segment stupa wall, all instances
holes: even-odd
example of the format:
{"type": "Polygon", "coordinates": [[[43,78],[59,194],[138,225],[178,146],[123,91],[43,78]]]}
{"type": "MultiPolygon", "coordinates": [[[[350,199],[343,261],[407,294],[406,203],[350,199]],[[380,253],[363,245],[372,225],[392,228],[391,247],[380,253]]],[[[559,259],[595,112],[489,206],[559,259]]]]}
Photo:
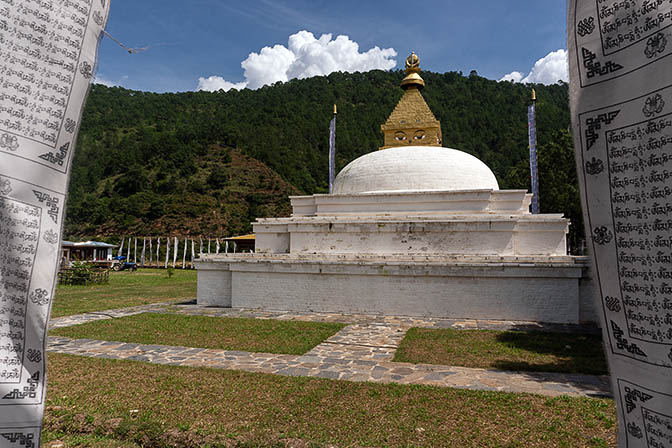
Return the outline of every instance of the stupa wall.
{"type": "Polygon", "coordinates": [[[390,192],[380,193],[299,196],[290,197],[293,209],[293,217],[320,216],[362,215],[447,214],[481,214],[485,213],[512,214],[529,214],[530,195],[523,190],[470,190],[463,191],[390,192]]]}
{"type": "Polygon", "coordinates": [[[566,235],[569,221],[556,217],[530,216],[518,218],[473,215],[468,217],[452,217],[448,219],[414,219],[396,220],[392,218],[317,218],[313,217],[260,220],[254,226],[257,253],[287,253],[364,254],[433,254],[456,255],[496,255],[500,256],[525,255],[561,256],[566,254],[566,235]]]}
{"type": "Polygon", "coordinates": [[[198,302],[210,305],[229,306],[236,308],[259,308],[273,310],[377,314],[434,317],[536,321],[562,323],[578,323],[593,315],[589,292],[582,280],[586,266],[581,262],[535,263],[470,263],[450,262],[439,264],[416,262],[371,261],[302,259],[271,257],[264,260],[251,256],[247,258],[232,258],[215,261],[215,257],[198,262],[199,276],[198,302]],[[207,275],[201,283],[201,269],[205,273],[219,271],[226,280],[219,279],[216,286],[205,286],[207,275]]]}

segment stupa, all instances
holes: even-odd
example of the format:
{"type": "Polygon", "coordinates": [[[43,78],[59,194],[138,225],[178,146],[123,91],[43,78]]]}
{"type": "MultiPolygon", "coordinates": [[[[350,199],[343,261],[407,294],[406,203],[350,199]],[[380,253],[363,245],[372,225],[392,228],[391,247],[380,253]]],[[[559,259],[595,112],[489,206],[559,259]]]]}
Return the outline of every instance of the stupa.
{"type": "Polygon", "coordinates": [[[411,54],[406,62],[406,77],[402,80],[403,96],[382,128],[384,146],[349,163],[335,178],[333,193],[291,197],[292,217],[257,219],[253,224],[256,240],[255,254],[204,255],[195,263],[198,270],[198,303],[204,305],[288,311],[302,311],[574,323],[594,320],[592,297],[587,276],[587,259],[567,255],[566,239],[569,223],[561,214],[529,214],[531,195],[524,190],[500,190],[494,173],[478,158],[458,150],[441,147],[441,127],[420,93],[424,85],[417,55],[411,54]]]}

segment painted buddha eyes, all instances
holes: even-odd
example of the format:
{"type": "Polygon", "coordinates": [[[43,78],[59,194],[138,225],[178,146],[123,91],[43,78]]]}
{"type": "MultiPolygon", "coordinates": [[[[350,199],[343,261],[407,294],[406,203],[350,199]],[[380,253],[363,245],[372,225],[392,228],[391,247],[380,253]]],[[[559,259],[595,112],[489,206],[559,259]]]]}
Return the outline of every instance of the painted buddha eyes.
{"type": "Polygon", "coordinates": [[[399,131],[395,133],[395,139],[399,141],[403,141],[407,140],[407,137],[405,133],[400,131],[399,131]]]}
{"type": "MultiPolygon", "coordinates": [[[[419,130],[414,133],[412,140],[418,141],[420,140],[424,140],[426,137],[426,132],[423,130],[419,130]]],[[[408,140],[407,134],[402,131],[397,131],[395,134],[395,139],[398,141],[404,141],[408,140]]]]}

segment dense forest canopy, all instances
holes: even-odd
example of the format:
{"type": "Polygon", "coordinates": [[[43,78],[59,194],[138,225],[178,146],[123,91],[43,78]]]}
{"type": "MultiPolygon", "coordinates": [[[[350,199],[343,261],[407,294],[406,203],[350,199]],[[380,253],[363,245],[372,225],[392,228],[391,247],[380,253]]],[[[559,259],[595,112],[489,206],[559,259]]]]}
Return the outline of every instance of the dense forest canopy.
{"type": "MultiPolygon", "coordinates": [[[[156,94],[94,84],[85,109],[71,179],[66,232],[71,237],[129,234],[157,235],[169,232],[194,235],[203,234],[227,235],[250,231],[249,221],[257,217],[289,214],[288,194],[327,192],[328,179],[328,128],[334,103],[338,106],[337,143],[337,170],[359,156],[377,149],[383,143],[380,128],[404,92],[398,87],[404,72],[376,70],[364,73],[340,73],[272,85],[255,90],[156,94]]],[[[527,107],[532,86],[488,80],[475,74],[422,72],[427,85],[422,94],[442,126],[444,146],[460,149],[479,157],[493,170],[502,188],[529,188],[527,128],[527,107]]],[[[542,212],[563,212],[575,223],[572,239],[578,241],[582,232],[572,146],[569,131],[568,88],[563,83],[549,86],[533,85],[537,91],[537,115],[542,212]]]]}

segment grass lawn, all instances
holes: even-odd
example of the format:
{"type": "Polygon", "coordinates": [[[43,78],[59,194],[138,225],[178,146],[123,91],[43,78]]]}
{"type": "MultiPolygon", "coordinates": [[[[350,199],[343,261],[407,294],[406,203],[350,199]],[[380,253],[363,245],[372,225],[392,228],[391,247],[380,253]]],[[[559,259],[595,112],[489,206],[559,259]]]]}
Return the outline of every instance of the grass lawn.
{"type": "Polygon", "coordinates": [[[394,359],[399,362],[423,363],[507,370],[538,371],[553,372],[596,374],[607,374],[607,368],[600,336],[557,333],[506,331],[435,329],[411,328],[402,341],[394,359]]]}
{"type": "Polygon", "coordinates": [[[145,313],[116,319],[96,321],[74,326],[53,330],[50,334],[79,339],[92,339],[149,344],[174,345],[191,347],[298,355],[305,353],[343,328],[344,324],[236,318],[228,318],[201,316],[190,316],[171,314],[145,313]]]}
{"type": "Polygon", "coordinates": [[[105,285],[79,286],[57,286],[51,317],[58,317],[89,312],[147,304],[166,301],[178,301],[196,298],[196,270],[175,269],[173,276],[169,278],[166,270],[152,269],[141,269],[136,272],[123,271],[110,273],[110,283],[105,285]]]}
{"type": "Polygon", "coordinates": [[[530,447],[616,447],[615,407],[611,400],[566,397],[550,398],[535,395],[472,391],[446,388],[349,382],[210,369],[166,366],[135,362],[77,357],[50,353],[44,440],[67,440],[70,446],[86,446],[98,448],[148,446],[154,447],[247,446],[287,446],[302,447],[334,445],[342,446],[530,447]]]}

